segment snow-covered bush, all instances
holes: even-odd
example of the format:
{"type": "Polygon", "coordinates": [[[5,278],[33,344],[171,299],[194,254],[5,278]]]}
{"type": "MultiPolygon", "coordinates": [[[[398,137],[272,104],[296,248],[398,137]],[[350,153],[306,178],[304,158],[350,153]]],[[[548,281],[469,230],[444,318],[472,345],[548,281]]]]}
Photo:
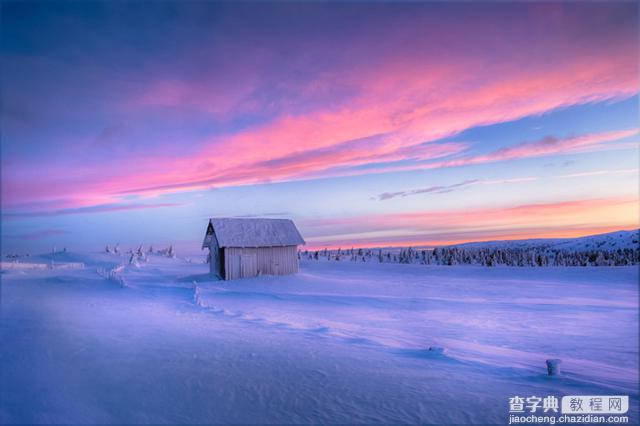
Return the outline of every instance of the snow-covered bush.
{"type": "Polygon", "coordinates": [[[135,253],[131,253],[129,260],[129,265],[131,265],[135,267],[139,267],[137,255],[135,253]]]}
{"type": "Polygon", "coordinates": [[[202,303],[200,297],[200,290],[195,281],[193,283],[193,300],[195,305],[201,307],[202,307],[202,303]]]}
{"type": "Polygon", "coordinates": [[[97,268],[97,274],[109,281],[113,282],[117,284],[123,288],[128,288],[129,286],[124,279],[118,274],[124,269],[124,265],[120,265],[110,270],[103,268],[97,268]]]}
{"type": "Polygon", "coordinates": [[[162,249],[157,251],[156,254],[167,257],[174,258],[176,257],[176,254],[174,249],[172,245],[170,247],[166,249],[162,249]]]}

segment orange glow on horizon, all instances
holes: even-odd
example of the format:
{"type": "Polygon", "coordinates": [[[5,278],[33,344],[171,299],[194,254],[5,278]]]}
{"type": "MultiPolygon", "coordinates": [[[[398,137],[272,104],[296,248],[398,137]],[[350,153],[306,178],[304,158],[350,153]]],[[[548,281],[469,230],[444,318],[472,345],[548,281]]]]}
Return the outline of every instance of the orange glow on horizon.
{"type": "Polygon", "coordinates": [[[398,247],[411,245],[438,246],[480,241],[529,239],[534,238],[571,238],[626,229],[637,229],[640,225],[640,200],[636,197],[619,197],[602,199],[588,199],[480,209],[463,209],[417,212],[308,221],[304,224],[317,234],[309,238],[311,247],[364,247],[381,246],[398,247]]]}
{"type": "Polygon", "coordinates": [[[387,243],[374,243],[360,242],[350,243],[344,240],[343,244],[338,243],[324,244],[316,244],[309,242],[299,250],[307,250],[311,251],[327,249],[331,250],[357,248],[400,248],[417,247],[432,248],[478,242],[499,241],[512,241],[532,239],[552,239],[577,238],[600,234],[622,231],[631,231],[638,230],[638,225],[620,228],[616,226],[609,226],[579,229],[557,230],[540,230],[540,232],[528,233],[499,234],[495,237],[471,238],[466,238],[446,240],[413,240],[395,241],[387,243]]]}

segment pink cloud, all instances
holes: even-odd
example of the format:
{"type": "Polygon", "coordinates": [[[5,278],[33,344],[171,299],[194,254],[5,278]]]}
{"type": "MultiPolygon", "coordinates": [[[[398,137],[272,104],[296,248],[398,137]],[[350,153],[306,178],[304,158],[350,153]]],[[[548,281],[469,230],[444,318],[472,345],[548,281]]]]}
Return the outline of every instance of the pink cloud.
{"type": "Polygon", "coordinates": [[[134,210],[141,210],[172,207],[180,206],[182,204],[172,203],[157,203],[155,204],[102,204],[53,210],[28,211],[22,212],[3,213],[3,217],[8,218],[34,217],[47,216],[72,215],[76,214],[99,213],[134,210]]]}
{"type": "MultiPolygon", "coordinates": [[[[567,105],[630,95],[637,92],[637,78],[629,75],[634,66],[622,66],[629,71],[618,79],[609,79],[611,73],[619,74],[621,63],[615,63],[605,65],[585,67],[590,73],[581,72],[584,78],[574,79],[576,72],[573,68],[556,71],[546,80],[539,76],[516,75],[508,85],[509,76],[503,76],[500,83],[481,84],[478,88],[446,89],[447,84],[438,79],[425,87],[428,77],[393,70],[396,79],[406,84],[406,90],[415,93],[428,92],[438,86],[441,96],[426,100],[395,92],[393,82],[385,90],[383,78],[375,83],[377,97],[367,91],[367,77],[376,82],[377,74],[361,76],[361,97],[338,109],[322,110],[301,116],[286,115],[270,123],[242,131],[230,136],[216,137],[204,144],[204,148],[191,157],[166,159],[165,170],[176,170],[172,173],[138,175],[136,189],[142,191],[148,181],[150,188],[198,188],[212,184],[223,185],[258,182],[288,180],[310,176],[329,176],[342,174],[331,170],[364,164],[411,159],[425,160],[460,153],[467,144],[451,144],[441,147],[435,144],[428,146],[425,142],[451,135],[471,127],[511,120],[567,105]],[[350,141],[368,141],[348,148],[350,141]],[[238,177],[238,169],[247,171],[238,177]],[[270,165],[266,171],[259,165],[270,165]]],[[[628,130],[559,140],[549,139],[504,150],[485,157],[439,163],[443,167],[571,152],[611,140],[635,134],[638,130],[628,130]]]]}
{"type": "MultiPolygon", "coordinates": [[[[404,165],[390,165],[382,163],[374,169],[369,169],[370,173],[379,173],[455,167],[478,164],[523,159],[558,154],[566,154],[591,151],[620,148],[620,144],[615,142],[621,139],[636,135],[640,132],[638,129],[628,129],[589,134],[566,138],[547,137],[531,142],[524,142],[511,147],[503,148],[486,154],[461,156],[454,160],[446,160],[424,163],[404,165]]],[[[338,175],[351,175],[364,173],[358,170],[338,170],[329,169],[309,174],[314,177],[326,177],[338,175]]],[[[636,147],[635,142],[628,146],[622,144],[626,148],[636,147]]],[[[375,161],[369,164],[375,165],[375,161]]]]}
{"type": "Polygon", "coordinates": [[[469,145],[463,142],[438,143],[434,141],[473,127],[509,121],[583,103],[625,98],[638,93],[637,25],[611,26],[607,17],[620,18],[621,11],[588,5],[576,12],[569,6],[526,5],[478,11],[482,19],[473,19],[450,10],[443,11],[446,21],[425,12],[414,15],[372,17],[341,37],[311,37],[300,40],[276,32],[265,35],[266,39],[235,37],[233,24],[223,28],[221,41],[204,39],[197,49],[188,49],[179,59],[197,70],[180,74],[165,63],[145,70],[145,78],[120,105],[122,114],[142,121],[158,109],[181,110],[165,116],[174,119],[196,113],[226,122],[249,114],[255,120],[206,136],[190,133],[186,120],[184,137],[175,143],[193,147],[186,156],[150,145],[144,152],[112,162],[101,157],[81,167],[59,163],[43,165],[43,170],[21,172],[22,164],[9,165],[2,181],[5,204],[64,199],[83,205],[114,203],[124,194],[151,195],[199,188],[366,173],[353,167],[383,164],[376,172],[432,167],[449,167],[586,150],[605,146],[608,141],[634,134],[632,130],[530,142],[482,155],[460,158],[469,145]],[[383,165],[404,160],[438,160],[431,165],[383,165]],[[42,185],[42,174],[50,176],[46,185],[42,185]],[[599,8],[595,15],[590,7],[599,8]]]}
{"type": "MultiPolygon", "coordinates": [[[[241,148],[235,156],[231,150],[227,153],[219,152],[220,157],[231,158],[225,165],[216,162],[206,163],[198,163],[196,159],[186,160],[200,165],[197,172],[179,173],[189,167],[175,167],[175,174],[165,174],[168,183],[157,185],[157,175],[137,176],[135,180],[142,185],[115,190],[114,193],[144,193],[157,194],[179,190],[199,189],[208,187],[292,180],[309,177],[325,177],[369,173],[373,170],[339,170],[342,168],[411,159],[424,161],[459,154],[469,147],[464,142],[430,143],[399,147],[391,146],[382,139],[387,136],[372,135],[371,138],[337,144],[312,150],[296,150],[292,153],[280,156],[271,156],[270,150],[250,149],[250,158],[243,157],[241,148]],[[144,185],[145,180],[151,182],[148,186],[144,185]],[[245,161],[241,165],[237,161],[245,161]]],[[[531,142],[525,142],[515,146],[498,150],[488,154],[407,166],[385,166],[378,168],[375,172],[400,171],[432,168],[455,167],[473,164],[511,160],[557,154],[564,154],[601,148],[608,143],[639,134],[637,129],[604,132],[561,139],[550,137],[531,142]]]]}
{"type": "Polygon", "coordinates": [[[547,137],[533,142],[525,142],[511,147],[503,148],[485,155],[481,155],[463,158],[458,160],[448,161],[431,165],[431,167],[449,167],[500,161],[512,160],[524,158],[536,157],[555,154],[565,154],[575,152],[583,152],[597,149],[608,143],[629,137],[638,135],[639,129],[630,129],[628,130],[621,130],[598,133],[566,138],[547,137]]]}

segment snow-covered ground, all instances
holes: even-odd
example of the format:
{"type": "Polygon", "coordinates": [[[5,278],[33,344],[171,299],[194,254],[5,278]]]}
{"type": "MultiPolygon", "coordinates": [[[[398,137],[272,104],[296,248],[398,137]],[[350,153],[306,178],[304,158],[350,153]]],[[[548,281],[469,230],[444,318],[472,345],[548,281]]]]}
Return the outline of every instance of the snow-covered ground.
{"type": "MultiPolygon", "coordinates": [[[[203,254],[174,258],[152,255],[138,266],[128,265],[129,255],[59,253],[54,258],[55,265],[74,264],[70,268],[4,267],[0,276],[2,296],[0,423],[212,423],[301,423],[421,422],[432,423],[506,423],[508,416],[508,397],[623,394],[631,396],[630,424],[638,422],[638,267],[528,268],[417,265],[302,260],[300,274],[286,277],[263,277],[227,282],[209,280],[203,254]],[[562,358],[562,376],[546,377],[545,359],[562,358]],[[444,347],[444,353],[427,350],[431,347],[444,347]]],[[[19,260],[25,263],[51,265],[51,254],[19,260]]]]}

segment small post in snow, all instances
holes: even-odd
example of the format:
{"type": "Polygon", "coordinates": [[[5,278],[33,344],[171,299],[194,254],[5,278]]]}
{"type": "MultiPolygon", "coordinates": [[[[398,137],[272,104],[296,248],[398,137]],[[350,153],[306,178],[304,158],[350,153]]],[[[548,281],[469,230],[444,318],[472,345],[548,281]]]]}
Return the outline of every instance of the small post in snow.
{"type": "Polygon", "coordinates": [[[196,281],[193,281],[193,296],[194,304],[197,306],[202,307],[202,303],[200,297],[200,293],[199,288],[196,281]]]}
{"type": "Polygon", "coordinates": [[[434,346],[430,346],[432,347],[429,347],[428,351],[436,355],[442,355],[445,353],[445,349],[442,347],[434,346]]]}
{"type": "Polygon", "coordinates": [[[546,362],[548,376],[556,376],[560,374],[560,365],[562,361],[559,359],[547,359],[546,362]]]}

